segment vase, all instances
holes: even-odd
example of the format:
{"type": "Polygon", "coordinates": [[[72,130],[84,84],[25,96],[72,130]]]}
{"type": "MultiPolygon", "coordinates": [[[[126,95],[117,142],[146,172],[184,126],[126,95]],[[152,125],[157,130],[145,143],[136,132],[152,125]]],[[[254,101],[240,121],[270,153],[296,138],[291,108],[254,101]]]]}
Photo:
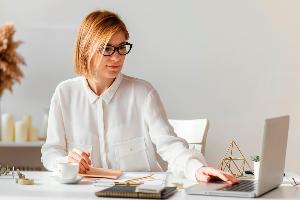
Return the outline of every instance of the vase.
{"type": "Polygon", "coordinates": [[[254,162],[254,179],[257,180],[258,180],[259,176],[260,162],[258,161],[259,162],[254,162]]]}

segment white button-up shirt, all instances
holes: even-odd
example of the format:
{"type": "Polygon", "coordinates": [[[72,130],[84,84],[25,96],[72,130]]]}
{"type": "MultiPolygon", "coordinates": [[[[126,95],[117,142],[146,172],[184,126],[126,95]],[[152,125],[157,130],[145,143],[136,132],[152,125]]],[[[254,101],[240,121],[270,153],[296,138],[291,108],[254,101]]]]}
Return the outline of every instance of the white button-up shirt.
{"type": "Polygon", "coordinates": [[[42,148],[42,161],[45,167],[49,170],[54,170],[57,162],[66,162],[68,152],[75,148],[85,151],[91,152],[92,166],[99,167],[117,169],[125,171],[162,171],[162,164],[163,160],[167,162],[169,170],[175,174],[194,179],[196,170],[204,165],[205,161],[201,153],[188,148],[186,141],[176,136],[172,127],[169,123],[161,101],[157,92],[152,85],[143,80],[127,76],[120,73],[110,87],[98,97],[89,87],[87,81],[84,77],[78,77],[64,81],[57,86],[51,101],[48,124],[47,139],[42,148]]]}

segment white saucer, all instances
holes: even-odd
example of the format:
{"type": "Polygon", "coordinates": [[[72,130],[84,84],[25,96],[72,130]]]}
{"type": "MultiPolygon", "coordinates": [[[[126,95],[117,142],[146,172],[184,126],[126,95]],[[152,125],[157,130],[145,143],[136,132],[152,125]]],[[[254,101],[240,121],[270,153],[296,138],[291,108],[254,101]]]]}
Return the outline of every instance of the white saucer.
{"type": "Polygon", "coordinates": [[[72,179],[64,179],[54,175],[52,176],[51,176],[54,180],[60,183],[65,184],[75,184],[79,182],[82,178],[80,175],[76,175],[78,176],[72,179]]]}

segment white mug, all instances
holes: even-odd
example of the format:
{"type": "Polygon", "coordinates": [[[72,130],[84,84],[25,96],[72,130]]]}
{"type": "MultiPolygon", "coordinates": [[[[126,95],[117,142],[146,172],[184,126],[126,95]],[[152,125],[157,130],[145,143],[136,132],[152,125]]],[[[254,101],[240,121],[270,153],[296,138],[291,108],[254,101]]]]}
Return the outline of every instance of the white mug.
{"type": "Polygon", "coordinates": [[[64,179],[75,179],[77,177],[79,170],[79,164],[77,163],[57,163],[56,166],[56,174],[59,178],[64,179]]]}

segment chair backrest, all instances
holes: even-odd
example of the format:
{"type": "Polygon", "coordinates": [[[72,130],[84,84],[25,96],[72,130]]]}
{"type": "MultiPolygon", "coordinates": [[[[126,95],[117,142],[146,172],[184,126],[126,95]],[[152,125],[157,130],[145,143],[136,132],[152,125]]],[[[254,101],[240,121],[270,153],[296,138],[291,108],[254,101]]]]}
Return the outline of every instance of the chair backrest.
{"type": "Polygon", "coordinates": [[[205,150],[207,134],[208,133],[209,123],[208,119],[201,119],[185,120],[181,120],[169,119],[170,124],[173,126],[174,130],[178,137],[180,137],[186,140],[190,145],[190,147],[193,146],[193,148],[196,148],[200,150],[203,155],[205,154],[205,150]]]}

